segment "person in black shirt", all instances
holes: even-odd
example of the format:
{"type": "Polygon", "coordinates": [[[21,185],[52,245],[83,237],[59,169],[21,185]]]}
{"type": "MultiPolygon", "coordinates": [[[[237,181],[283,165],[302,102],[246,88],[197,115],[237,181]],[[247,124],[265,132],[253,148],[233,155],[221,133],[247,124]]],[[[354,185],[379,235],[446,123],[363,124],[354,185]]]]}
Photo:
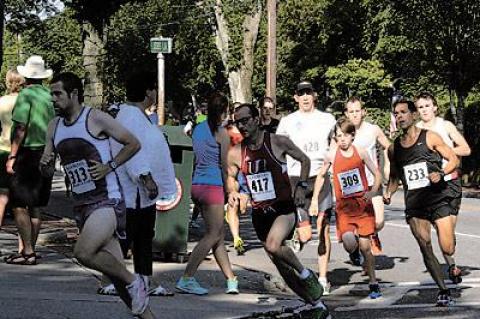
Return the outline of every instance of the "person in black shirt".
{"type": "Polygon", "coordinates": [[[261,114],[260,121],[260,128],[270,133],[275,134],[279,124],[279,120],[275,118],[276,112],[276,106],[274,100],[270,97],[266,96],[261,98],[259,102],[260,116],[261,114]]]}
{"type": "Polygon", "coordinates": [[[402,99],[394,103],[394,114],[398,127],[402,129],[402,134],[390,146],[388,152],[391,165],[388,187],[384,197],[385,204],[389,204],[393,193],[397,190],[399,179],[401,179],[404,189],[406,220],[420,248],[426,268],[440,289],[437,300],[437,306],[449,306],[452,302],[450,293],[444,281],[441,267],[432,249],[431,234],[431,228],[432,224],[436,227],[439,240],[439,246],[444,254],[451,256],[455,252],[454,229],[450,215],[452,211],[447,184],[444,180],[444,176],[453,172],[458,165],[459,161],[453,150],[445,144],[440,136],[436,133],[415,127],[417,111],[413,101],[402,99]],[[448,163],[442,168],[442,158],[448,163]]]}

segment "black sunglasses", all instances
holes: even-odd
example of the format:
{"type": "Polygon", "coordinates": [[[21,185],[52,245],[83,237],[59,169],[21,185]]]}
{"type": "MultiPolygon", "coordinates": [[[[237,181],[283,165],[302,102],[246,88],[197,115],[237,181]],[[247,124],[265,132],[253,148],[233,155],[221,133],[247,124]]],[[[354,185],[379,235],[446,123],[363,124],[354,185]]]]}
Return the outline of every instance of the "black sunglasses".
{"type": "Polygon", "coordinates": [[[238,124],[246,125],[248,122],[252,117],[250,115],[249,117],[245,117],[241,119],[235,120],[233,121],[236,126],[240,125],[238,124]]]}
{"type": "Polygon", "coordinates": [[[297,91],[297,95],[300,96],[302,96],[306,94],[308,95],[312,95],[313,94],[313,90],[311,89],[303,89],[299,91],[297,91]]]}

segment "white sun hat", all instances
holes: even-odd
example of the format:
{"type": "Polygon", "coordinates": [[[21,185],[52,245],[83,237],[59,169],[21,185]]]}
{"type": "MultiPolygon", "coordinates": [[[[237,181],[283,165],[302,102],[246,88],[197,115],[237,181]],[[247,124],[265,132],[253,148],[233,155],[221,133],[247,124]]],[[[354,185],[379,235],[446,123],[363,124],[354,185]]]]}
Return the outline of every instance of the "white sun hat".
{"type": "Polygon", "coordinates": [[[33,55],[27,59],[25,65],[21,65],[17,66],[17,70],[19,74],[26,78],[33,79],[45,79],[51,77],[54,72],[50,69],[45,69],[45,63],[42,57],[37,55],[33,55]]]}

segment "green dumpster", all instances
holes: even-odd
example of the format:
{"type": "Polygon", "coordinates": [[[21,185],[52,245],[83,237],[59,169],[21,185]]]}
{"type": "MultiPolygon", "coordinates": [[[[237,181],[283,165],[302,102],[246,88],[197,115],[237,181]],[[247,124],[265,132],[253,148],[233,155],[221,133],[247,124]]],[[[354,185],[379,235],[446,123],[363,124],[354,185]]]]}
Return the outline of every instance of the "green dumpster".
{"type": "Polygon", "coordinates": [[[174,166],[177,179],[180,183],[182,188],[182,197],[178,205],[173,209],[166,211],[157,211],[155,227],[155,234],[153,242],[153,252],[166,259],[174,260],[178,262],[184,262],[187,251],[188,229],[190,210],[190,202],[191,184],[193,164],[193,151],[191,138],[185,135],[183,131],[183,126],[165,126],[160,127],[167,137],[174,166]]]}

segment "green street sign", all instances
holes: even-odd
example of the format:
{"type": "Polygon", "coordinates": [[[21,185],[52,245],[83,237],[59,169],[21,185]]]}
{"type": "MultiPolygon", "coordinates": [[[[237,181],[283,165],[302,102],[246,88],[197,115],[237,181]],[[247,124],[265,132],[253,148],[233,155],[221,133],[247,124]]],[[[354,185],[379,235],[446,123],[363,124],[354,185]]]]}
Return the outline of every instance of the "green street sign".
{"type": "Polygon", "coordinates": [[[150,52],[153,53],[171,53],[172,51],[172,38],[165,38],[158,37],[154,38],[150,38],[150,52]]]}

